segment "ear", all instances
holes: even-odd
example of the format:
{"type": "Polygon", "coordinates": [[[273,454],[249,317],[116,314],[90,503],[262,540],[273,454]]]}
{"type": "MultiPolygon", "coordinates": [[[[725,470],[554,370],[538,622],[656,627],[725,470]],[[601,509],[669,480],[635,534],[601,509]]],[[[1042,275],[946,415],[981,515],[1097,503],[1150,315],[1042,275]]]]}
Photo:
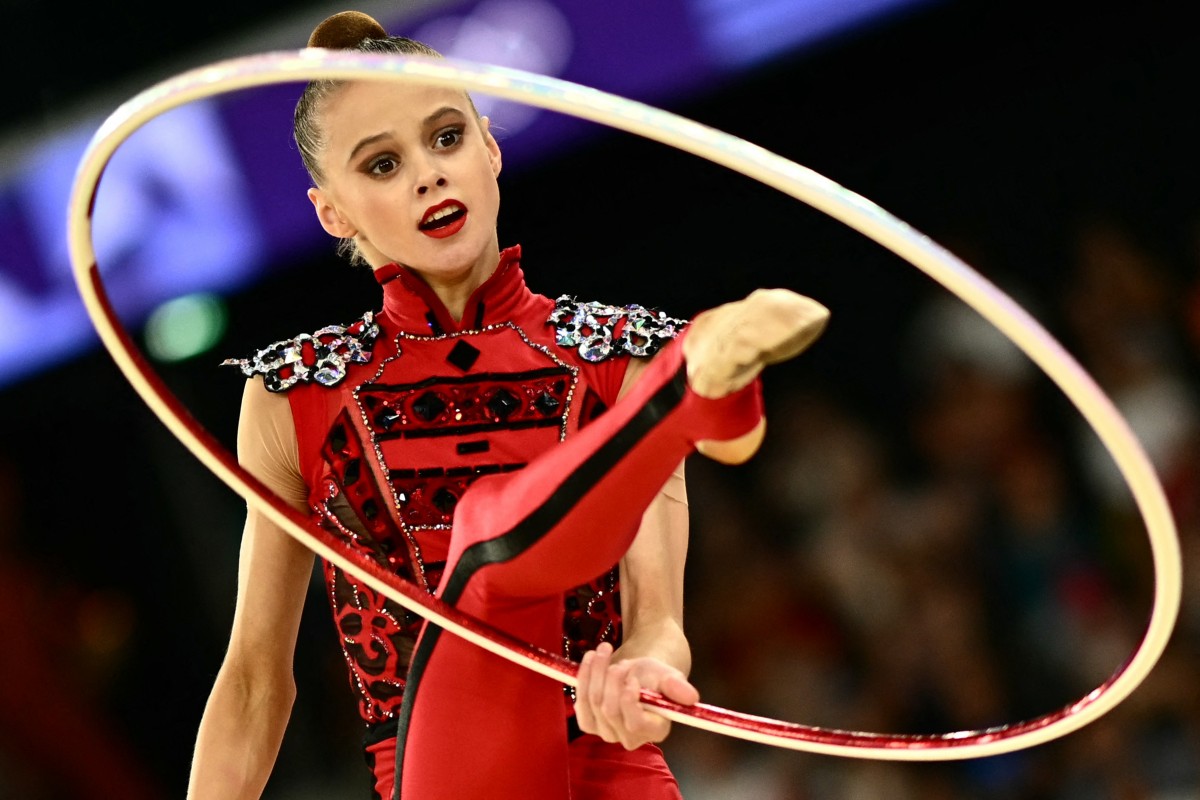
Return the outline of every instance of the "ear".
{"type": "Polygon", "coordinates": [[[483,115],[480,119],[480,124],[489,158],[494,176],[498,177],[501,171],[502,161],[499,145],[490,131],[490,119],[483,115]]]}
{"type": "Polygon", "coordinates": [[[319,221],[325,231],[335,238],[352,239],[357,233],[357,229],[347,220],[343,217],[324,191],[318,188],[310,188],[306,194],[312,203],[319,221]]]}

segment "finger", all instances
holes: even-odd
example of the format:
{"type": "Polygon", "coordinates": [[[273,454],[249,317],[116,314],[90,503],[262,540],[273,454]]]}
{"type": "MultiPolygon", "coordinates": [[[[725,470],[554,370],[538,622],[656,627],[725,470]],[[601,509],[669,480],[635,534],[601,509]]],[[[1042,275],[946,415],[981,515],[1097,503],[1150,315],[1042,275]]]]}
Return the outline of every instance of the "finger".
{"type": "Polygon", "coordinates": [[[596,710],[615,730],[624,726],[625,707],[628,702],[627,683],[632,680],[636,687],[637,681],[633,677],[630,670],[630,665],[626,662],[610,665],[607,675],[603,702],[596,710]]]}
{"type": "Polygon", "coordinates": [[[633,750],[648,742],[659,742],[666,738],[670,728],[669,720],[643,706],[640,701],[642,687],[634,677],[630,676],[623,681],[620,694],[622,711],[621,724],[623,734],[622,743],[627,750],[633,750]]]}
{"type": "Polygon", "coordinates": [[[588,688],[592,680],[594,656],[593,651],[588,651],[583,654],[577,674],[575,709],[576,719],[581,730],[587,733],[596,733],[596,725],[593,712],[588,699],[588,688]]]}
{"type": "Polygon", "coordinates": [[[604,712],[604,704],[609,671],[611,667],[612,645],[602,642],[593,652],[591,668],[591,676],[587,690],[587,700],[590,705],[595,726],[594,732],[607,742],[619,742],[619,736],[604,712]]]}
{"type": "Polygon", "coordinates": [[[622,744],[627,750],[631,750],[651,740],[654,734],[651,723],[647,718],[647,713],[640,704],[641,687],[636,679],[629,677],[623,682],[621,690],[622,723],[623,735],[622,744]]]}
{"type": "Polygon", "coordinates": [[[699,702],[700,696],[698,689],[681,675],[668,675],[660,682],[659,691],[666,698],[683,705],[693,705],[699,702]]]}

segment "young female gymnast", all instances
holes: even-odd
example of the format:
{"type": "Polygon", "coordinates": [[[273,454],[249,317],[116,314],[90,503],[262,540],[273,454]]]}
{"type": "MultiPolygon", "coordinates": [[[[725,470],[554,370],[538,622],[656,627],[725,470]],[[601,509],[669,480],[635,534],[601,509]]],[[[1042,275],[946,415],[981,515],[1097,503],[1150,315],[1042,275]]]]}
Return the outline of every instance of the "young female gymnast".
{"type": "MultiPolygon", "coordinates": [[[[366,731],[365,748],[376,798],[615,799],[679,798],[678,788],[657,747],[670,725],[637,702],[643,688],[688,705],[699,699],[686,677],[690,659],[681,620],[687,512],[680,465],[694,449],[728,464],[749,459],[764,435],[759,371],[804,349],[822,332],[829,312],[817,302],[785,290],[762,290],[684,322],[635,306],[611,307],[533,294],[524,284],[519,247],[498,247],[500,148],[464,91],[378,81],[313,81],[295,109],[295,137],[315,186],[308,192],[321,226],[345,245],[352,261],[369,264],[382,288],[382,309],[349,324],[275,343],[249,358],[232,360],[248,377],[239,420],[238,458],[256,477],[356,550],[480,620],[549,652],[583,653],[574,697],[553,681],[429,624],[337,567],[323,561],[328,598],[366,731]]],[[[248,513],[243,539],[237,602],[230,643],[200,724],[189,788],[191,799],[260,797],[270,775],[295,696],[291,659],[315,555],[256,511],[248,513]]],[[[346,11],[322,22],[309,46],[436,57],[426,45],[388,34],[367,15],[346,11]]]]}

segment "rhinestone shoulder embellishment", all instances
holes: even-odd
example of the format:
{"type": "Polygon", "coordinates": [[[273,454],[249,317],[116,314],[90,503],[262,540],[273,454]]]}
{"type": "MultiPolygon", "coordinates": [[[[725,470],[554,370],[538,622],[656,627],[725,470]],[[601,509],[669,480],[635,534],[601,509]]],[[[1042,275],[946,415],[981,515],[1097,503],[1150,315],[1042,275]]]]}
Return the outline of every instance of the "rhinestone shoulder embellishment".
{"type": "Polygon", "coordinates": [[[372,312],[368,311],[358,320],[346,326],[335,325],[327,326],[311,334],[302,334],[292,339],[279,341],[261,349],[249,358],[223,360],[221,366],[237,366],[247,378],[261,373],[266,388],[272,392],[283,392],[301,382],[335,386],[347,376],[348,365],[368,363],[372,357],[372,346],[381,332],[372,312]]]}
{"type": "Polygon", "coordinates": [[[652,310],[636,304],[631,304],[621,307],[592,302],[582,302],[569,295],[560,295],[555,302],[555,307],[546,323],[555,325],[556,343],[565,347],[577,347],[582,358],[590,362],[600,362],[614,355],[626,354],[641,357],[653,355],[667,342],[676,337],[687,325],[688,321],[667,316],[664,312],[652,310]]]}

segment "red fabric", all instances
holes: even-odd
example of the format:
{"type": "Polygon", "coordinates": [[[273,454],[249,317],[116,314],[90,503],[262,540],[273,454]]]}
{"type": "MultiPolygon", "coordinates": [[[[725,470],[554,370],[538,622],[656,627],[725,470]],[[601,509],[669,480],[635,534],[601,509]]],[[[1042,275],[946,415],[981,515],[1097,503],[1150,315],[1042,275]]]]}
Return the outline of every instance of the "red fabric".
{"type": "MultiPolygon", "coordinates": [[[[691,452],[696,439],[732,437],[748,431],[762,415],[757,382],[745,391],[714,402],[685,391],[677,405],[660,408],[650,402],[662,392],[670,395],[683,365],[678,341],[662,351],[625,399],[558,447],[548,450],[519,472],[477,480],[458,505],[448,559],[439,594],[463,610],[538,647],[551,650],[561,638],[561,591],[619,558],[631,542],[642,513],[679,461],[691,452]],[[469,571],[462,592],[456,591],[456,568],[483,543],[507,542],[512,533],[533,527],[539,534],[530,541],[519,537],[516,551],[469,571]],[[618,454],[601,474],[593,474],[592,458],[611,451],[618,454]],[[650,418],[653,426],[630,437],[627,424],[650,418]]],[[[487,797],[502,800],[570,798],[571,777],[557,685],[545,677],[447,633],[426,628],[413,663],[426,666],[406,687],[405,700],[410,715],[402,758],[400,798],[487,797]],[[463,754],[470,754],[476,768],[463,768],[463,754]]]]}
{"type": "MultiPolygon", "coordinates": [[[[313,505],[328,526],[353,546],[481,619],[552,653],[563,650],[565,597],[613,569],[635,534],[643,511],[697,438],[728,438],[750,429],[762,413],[759,385],[720,401],[706,401],[672,384],[682,363],[677,342],[663,350],[622,403],[615,402],[629,358],[587,362],[574,347],[558,346],[549,318],[555,303],[526,289],[519,264],[519,248],[510,248],[493,276],[473,295],[457,324],[418,277],[400,267],[378,273],[386,295],[371,363],[353,366],[340,386],[299,385],[288,391],[299,440],[300,463],[313,505]],[[510,555],[469,572],[459,585],[448,583],[463,553],[480,544],[499,545],[510,555]],[[613,439],[662,389],[678,402],[647,430],[613,439]],[[587,460],[615,443],[618,458],[600,473],[587,460]],[[514,544],[509,529],[530,529],[527,517],[535,509],[536,536],[514,544]],[[583,410],[601,405],[609,409],[592,422],[583,419],[583,410]]],[[[423,630],[421,620],[330,565],[325,565],[330,602],[364,721],[383,731],[397,719],[401,724],[403,800],[451,797],[568,799],[575,769],[596,798],[595,790],[600,772],[568,757],[562,685],[437,629],[423,630]]],[[[386,798],[395,739],[368,747],[380,796],[386,798]]],[[[647,763],[636,757],[611,777],[612,785],[640,786],[647,763]]],[[[664,794],[641,797],[676,798],[674,780],[664,780],[664,794]]]]}
{"type": "MultiPolygon", "coordinates": [[[[287,392],[297,428],[301,469],[314,506],[325,508],[326,523],[336,528],[336,514],[328,508],[331,495],[339,495],[370,528],[361,536],[342,529],[341,534],[398,574],[432,591],[440,579],[449,541],[449,526],[459,497],[483,474],[521,470],[530,458],[556,446],[589,419],[583,415],[596,405],[611,406],[618,395],[630,357],[613,357],[598,363],[584,361],[576,349],[556,345],[554,328],[547,323],[555,302],[528,291],[520,264],[520,247],[503,250],[497,271],[472,295],[460,323],[455,323],[432,291],[414,273],[394,265],[375,274],[384,288],[383,309],[375,318],[381,329],[370,363],[353,366],[339,387],[300,383],[287,392]],[[521,401],[500,424],[488,425],[489,404],[501,390],[521,401]],[[466,371],[454,353],[466,346],[477,352],[466,371]],[[331,445],[330,430],[340,423],[347,433],[331,445]],[[421,404],[430,395],[445,408],[421,404]],[[360,477],[350,482],[344,473],[352,467],[360,477]]],[[[327,562],[324,569],[329,600],[362,718],[373,726],[390,722],[399,708],[411,649],[422,620],[327,562]]],[[[616,572],[602,567],[570,594],[594,594],[593,581],[610,589],[613,599],[596,619],[582,620],[564,590],[561,613],[575,649],[589,649],[604,641],[620,644],[616,572]]]]}
{"type": "Polygon", "coordinates": [[[650,797],[659,800],[682,800],[681,792],[660,748],[648,744],[629,752],[618,744],[605,742],[597,736],[585,734],[570,743],[568,750],[571,782],[571,800],[645,800],[650,797]]]}
{"type": "MultiPolygon", "coordinates": [[[[570,777],[570,799],[576,800],[682,800],[681,792],[660,748],[650,743],[630,752],[618,744],[605,742],[597,736],[585,734],[570,742],[567,748],[570,777]]],[[[367,759],[372,768],[373,780],[372,800],[383,800],[389,797],[394,788],[395,766],[395,738],[370,745],[367,749],[367,759]]]]}

